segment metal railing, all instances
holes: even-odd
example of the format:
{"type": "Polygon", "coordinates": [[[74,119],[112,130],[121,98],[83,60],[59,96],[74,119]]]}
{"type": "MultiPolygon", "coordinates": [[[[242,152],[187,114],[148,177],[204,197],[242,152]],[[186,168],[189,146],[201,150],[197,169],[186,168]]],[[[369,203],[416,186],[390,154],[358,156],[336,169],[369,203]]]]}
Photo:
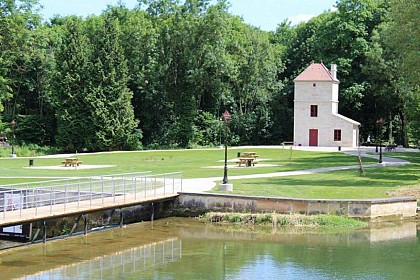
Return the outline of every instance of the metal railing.
{"type": "Polygon", "coordinates": [[[86,178],[59,180],[2,186],[0,186],[0,220],[6,220],[9,214],[20,217],[23,215],[33,215],[37,216],[42,212],[43,214],[72,211],[133,202],[174,194],[182,190],[182,173],[178,172],[174,173],[159,174],[155,175],[150,172],[144,172],[140,173],[134,173],[110,175],[86,178]]]}

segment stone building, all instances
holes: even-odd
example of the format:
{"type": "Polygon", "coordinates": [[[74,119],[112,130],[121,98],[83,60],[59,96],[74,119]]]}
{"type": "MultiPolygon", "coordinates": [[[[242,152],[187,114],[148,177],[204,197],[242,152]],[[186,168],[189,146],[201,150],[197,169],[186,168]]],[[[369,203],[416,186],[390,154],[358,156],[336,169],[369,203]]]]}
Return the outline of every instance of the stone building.
{"type": "Polygon", "coordinates": [[[337,78],[337,66],[333,63],[330,70],[322,63],[313,63],[294,79],[295,86],[294,97],[294,144],[304,146],[340,147],[357,147],[359,144],[359,129],[360,123],[344,116],[338,114],[338,105],[339,81],[337,78]]]}

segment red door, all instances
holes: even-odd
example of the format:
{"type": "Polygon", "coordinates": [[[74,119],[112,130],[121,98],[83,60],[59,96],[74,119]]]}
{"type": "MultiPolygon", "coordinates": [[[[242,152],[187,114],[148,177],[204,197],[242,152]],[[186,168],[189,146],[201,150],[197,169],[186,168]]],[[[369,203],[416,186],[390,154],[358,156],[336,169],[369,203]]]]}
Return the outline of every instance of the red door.
{"type": "Polygon", "coordinates": [[[310,129],[309,132],[309,146],[318,146],[318,129],[310,129]]]}

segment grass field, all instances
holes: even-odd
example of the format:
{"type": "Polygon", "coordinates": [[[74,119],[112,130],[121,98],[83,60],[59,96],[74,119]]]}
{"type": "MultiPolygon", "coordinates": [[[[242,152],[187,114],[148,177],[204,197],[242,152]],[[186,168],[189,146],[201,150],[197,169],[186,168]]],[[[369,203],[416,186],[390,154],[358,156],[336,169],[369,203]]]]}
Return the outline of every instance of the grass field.
{"type": "Polygon", "coordinates": [[[397,167],[379,167],[365,168],[365,173],[362,177],[357,169],[353,170],[337,171],[307,175],[267,178],[247,180],[232,180],[229,182],[234,184],[234,194],[289,197],[304,198],[319,198],[332,199],[347,198],[351,199],[387,197],[391,193],[395,193],[395,195],[417,195],[420,199],[420,153],[394,153],[392,154],[387,154],[407,160],[411,162],[409,165],[397,167]]]}
{"type": "MultiPolygon", "coordinates": [[[[217,149],[204,149],[202,150],[146,151],[136,152],[105,153],[77,156],[87,165],[114,165],[114,167],[84,170],[69,167],[65,170],[51,170],[28,168],[29,158],[0,158],[0,177],[58,177],[69,177],[92,176],[135,172],[148,171],[155,173],[184,172],[184,178],[223,177],[224,151],[217,149]],[[215,165],[219,168],[208,168],[215,165]]],[[[229,175],[236,175],[257,174],[335,166],[357,164],[356,157],[338,153],[330,153],[295,151],[290,152],[289,150],[260,148],[262,149],[229,149],[228,159],[235,159],[238,152],[253,151],[258,153],[261,164],[271,164],[277,166],[252,168],[229,169],[229,175]]],[[[34,166],[60,166],[63,158],[34,158],[34,166]]],[[[0,179],[2,184],[13,182],[17,179],[0,179]]],[[[367,162],[374,162],[374,160],[367,160],[367,162]]],[[[233,161],[230,165],[236,165],[233,161]]],[[[21,181],[26,179],[18,179],[21,181]]]]}
{"type": "MultiPolygon", "coordinates": [[[[85,177],[146,171],[151,171],[156,174],[182,171],[186,178],[223,177],[223,168],[224,150],[214,149],[196,150],[148,151],[90,154],[77,156],[87,165],[112,165],[113,167],[94,169],[77,169],[69,167],[65,170],[49,170],[28,168],[29,158],[0,158],[0,185],[26,182],[41,181],[51,179],[69,177],[85,177]],[[218,168],[208,168],[214,165],[218,168]]],[[[404,167],[366,168],[364,177],[359,176],[358,170],[337,171],[319,174],[259,179],[237,180],[230,180],[234,185],[234,193],[251,195],[277,196],[311,198],[363,198],[384,197],[387,193],[400,187],[419,188],[420,153],[394,153],[393,155],[409,160],[412,164],[404,167]]],[[[258,153],[260,161],[259,165],[266,164],[276,165],[253,168],[229,168],[229,176],[256,174],[311,169],[316,168],[338,166],[357,165],[357,157],[337,152],[312,152],[273,148],[257,148],[247,149],[229,149],[228,159],[235,159],[238,152],[254,151],[258,153]]],[[[60,166],[63,158],[34,158],[34,166],[60,166]]],[[[366,159],[363,163],[376,163],[375,159],[366,159]]],[[[233,161],[230,165],[236,165],[233,161]]]]}

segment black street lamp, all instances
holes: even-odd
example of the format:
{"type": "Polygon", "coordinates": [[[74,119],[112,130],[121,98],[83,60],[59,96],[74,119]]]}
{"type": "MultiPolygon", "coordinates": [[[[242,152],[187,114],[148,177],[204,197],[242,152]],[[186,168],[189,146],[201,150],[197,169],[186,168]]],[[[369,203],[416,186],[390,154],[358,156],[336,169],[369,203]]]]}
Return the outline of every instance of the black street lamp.
{"type": "Polygon", "coordinates": [[[10,124],[12,127],[12,135],[13,133],[12,137],[13,135],[12,140],[12,152],[11,157],[15,157],[14,149],[15,135],[15,131],[16,121],[14,120],[12,120],[10,124]]]}
{"type": "Polygon", "coordinates": [[[223,119],[221,116],[219,119],[219,149],[222,149],[223,148],[222,143],[222,133],[223,119]]]}
{"type": "Polygon", "coordinates": [[[382,163],[382,147],[381,143],[382,137],[382,125],[384,124],[384,120],[382,117],[376,121],[376,123],[378,127],[379,133],[378,137],[379,143],[379,158],[378,162],[381,163],[382,163]]]}
{"type": "Polygon", "coordinates": [[[225,139],[224,143],[225,147],[225,154],[224,167],[224,171],[223,184],[227,184],[228,182],[228,178],[227,174],[228,170],[227,165],[227,126],[231,118],[230,114],[226,109],[222,117],[224,121],[225,127],[225,139]]]}

